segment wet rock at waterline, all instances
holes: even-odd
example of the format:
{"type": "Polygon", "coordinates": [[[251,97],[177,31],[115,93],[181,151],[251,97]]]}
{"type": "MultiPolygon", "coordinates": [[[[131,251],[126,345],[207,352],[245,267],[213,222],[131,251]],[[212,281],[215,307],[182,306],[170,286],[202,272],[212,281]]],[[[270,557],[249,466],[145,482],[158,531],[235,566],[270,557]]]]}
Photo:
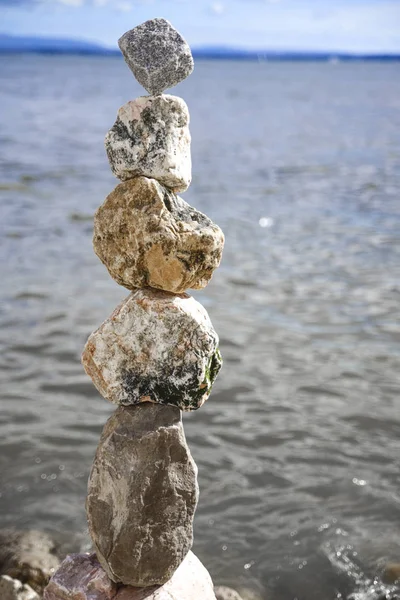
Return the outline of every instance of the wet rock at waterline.
{"type": "Polygon", "coordinates": [[[199,409],[210,395],[212,386],[222,364],[218,346],[218,337],[203,306],[187,294],[174,295],[158,290],[147,288],[132,293],[117,307],[109,318],[89,338],[83,351],[82,360],[85,369],[102,395],[115,404],[128,405],[151,402],[176,406],[182,410],[189,411],[199,409]]]}
{"type": "Polygon", "coordinates": [[[165,90],[178,84],[192,73],[194,66],[193,58],[189,45],[179,33],[166,19],[156,18],[146,22],[127,32],[117,41],[127,64],[140,84],[151,94],[160,94],[165,90]]]}
{"type": "Polygon", "coordinates": [[[193,519],[198,498],[197,469],[186,443],[182,422],[182,413],[174,407],[146,403],[136,407],[120,407],[105,425],[96,454],[89,480],[86,507],[90,532],[99,561],[111,579],[116,582],[141,587],[162,584],[169,580],[192,546],[193,538],[193,519]]]}
{"type": "Polygon", "coordinates": [[[117,177],[123,181],[139,176],[153,178],[175,192],[185,191],[189,187],[191,180],[191,166],[189,120],[189,111],[184,101],[178,97],[166,95],[151,97],[141,97],[127,103],[119,109],[116,122],[107,134],[105,140],[106,149],[112,172],[117,177]]]}
{"type": "Polygon", "coordinates": [[[239,593],[232,589],[224,586],[216,586],[214,589],[216,600],[243,600],[239,593]]]}
{"type": "Polygon", "coordinates": [[[220,262],[224,244],[224,236],[220,228],[206,216],[188,204],[154,180],[143,177],[139,177],[118,185],[95,214],[93,243],[96,254],[105,265],[113,278],[120,284],[129,289],[141,288],[146,286],[164,290],[174,293],[181,293],[190,288],[200,289],[206,286],[220,262]]]}
{"type": "Polygon", "coordinates": [[[193,553],[189,552],[187,556],[169,581],[164,585],[145,588],[137,588],[129,586],[118,586],[109,579],[94,555],[77,554],[67,557],[45,591],[44,600],[201,600],[215,600],[211,577],[206,569],[193,553]]]}
{"type": "Polygon", "coordinates": [[[58,566],[59,561],[56,555],[56,547],[49,535],[43,532],[34,530],[20,531],[10,529],[0,530],[0,575],[7,575],[14,579],[19,580],[33,588],[36,592],[41,593],[43,589],[47,584],[50,577],[58,566]]]}
{"type": "Polygon", "coordinates": [[[29,586],[25,584],[18,580],[12,578],[6,575],[0,576],[0,600],[40,600],[39,595],[29,586]]]}
{"type": "Polygon", "coordinates": [[[397,582],[400,582],[400,563],[388,563],[385,567],[382,576],[383,581],[387,583],[393,584],[397,582]]]}

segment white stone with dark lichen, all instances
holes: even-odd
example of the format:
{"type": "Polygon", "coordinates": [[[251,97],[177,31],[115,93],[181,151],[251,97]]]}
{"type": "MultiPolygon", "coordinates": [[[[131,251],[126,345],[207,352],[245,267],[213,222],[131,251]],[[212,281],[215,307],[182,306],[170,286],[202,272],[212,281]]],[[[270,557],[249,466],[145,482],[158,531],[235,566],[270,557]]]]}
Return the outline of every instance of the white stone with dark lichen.
{"type": "Polygon", "coordinates": [[[167,95],[139,97],[135,100],[128,102],[119,109],[116,122],[106,135],[105,145],[112,172],[118,178],[123,181],[140,176],[153,178],[175,192],[183,192],[189,187],[191,180],[191,166],[189,120],[189,111],[184,101],[178,97],[167,95]]]}
{"type": "Polygon", "coordinates": [[[89,478],[86,506],[89,529],[99,562],[113,581],[138,587],[164,584],[170,579],[191,548],[193,541],[193,519],[198,499],[197,469],[186,442],[182,422],[182,413],[175,407],[145,403],[139,406],[119,407],[106,423],[103,431],[89,478]]]}
{"type": "Polygon", "coordinates": [[[139,83],[151,94],[155,95],[160,94],[165,90],[178,84],[192,73],[194,64],[190,48],[185,40],[179,33],[166,19],[156,18],[148,21],[125,33],[118,41],[119,46],[126,62],[139,83]]]}
{"type": "Polygon", "coordinates": [[[139,588],[128,586],[118,586],[111,582],[107,583],[108,578],[94,555],[75,554],[67,557],[51,581],[45,592],[44,600],[215,600],[211,577],[199,559],[190,551],[185,559],[168,582],[160,587],[139,588]]]}
{"type": "Polygon", "coordinates": [[[188,204],[154,180],[141,177],[123,183],[117,186],[95,214],[93,243],[96,254],[105,265],[113,278],[121,285],[131,290],[144,287],[151,287],[175,293],[182,293],[189,288],[199,289],[206,286],[220,262],[224,244],[224,236],[220,228],[206,216],[188,204]]]}
{"type": "Polygon", "coordinates": [[[173,405],[185,411],[191,411],[200,408],[209,396],[214,381],[220,369],[222,362],[218,348],[218,338],[205,308],[193,298],[185,294],[177,295],[147,288],[135,291],[119,305],[108,319],[89,338],[83,351],[82,360],[85,369],[102,395],[115,404],[128,405],[149,402],[173,405]]]}

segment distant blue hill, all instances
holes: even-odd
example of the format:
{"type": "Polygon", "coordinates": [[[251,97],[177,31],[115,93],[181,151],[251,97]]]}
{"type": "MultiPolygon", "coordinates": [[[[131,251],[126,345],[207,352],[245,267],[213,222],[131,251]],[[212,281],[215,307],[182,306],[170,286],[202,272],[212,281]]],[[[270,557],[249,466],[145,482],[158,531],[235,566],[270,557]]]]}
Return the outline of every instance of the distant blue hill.
{"type": "Polygon", "coordinates": [[[78,40],[56,38],[21,36],[13,36],[0,34],[0,52],[7,53],[37,53],[66,54],[119,54],[119,51],[106,48],[99,44],[78,40]]]}
{"type": "MultiPolygon", "coordinates": [[[[201,47],[193,48],[193,55],[196,59],[219,60],[281,60],[300,61],[311,60],[315,61],[340,60],[400,60],[400,54],[355,54],[339,52],[300,52],[295,51],[251,50],[218,46],[214,47],[201,47]]],[[[108,48],[98,44],[81,40],[75,40],[59,38],[51,38],[28,36],[15,36],[0,34],[0,53],[11,53],[71,54],[121,56],[118,49],[108,48]]]]}

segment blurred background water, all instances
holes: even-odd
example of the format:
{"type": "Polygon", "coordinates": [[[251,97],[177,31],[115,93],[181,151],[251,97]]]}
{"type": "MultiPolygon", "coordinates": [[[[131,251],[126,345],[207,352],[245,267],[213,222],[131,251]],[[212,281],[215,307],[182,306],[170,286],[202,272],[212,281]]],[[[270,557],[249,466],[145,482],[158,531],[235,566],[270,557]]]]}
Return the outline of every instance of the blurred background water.
{"type": "MultiPolygon", "coordinates": [[[[400,561],[400,507],[399,484],[400,422],[399,411],[400,371],[400,63],[252,63],[199,61],[192,76],[172,92],[187,100],[192,118],[193,184],[183,198],[210,216],[226,233],[223,262],[209,287],[195,295],[206,307],[220,336],[225,363],[209,402],[198,412],[184,417],[187,438],[199,468],[201,498],[197,513],[194,549],[209,569],[216,583],[250,588],[267,600],[341,600],[354,593],[356,599],[396,598],[396,590],[373,581],[387,561],[400,561]]],[[[103,145],[104,134],[113,123],[119,105],[143,93],[118,57],[8,56],[0,62],[0,227],[1,231],[0,344],[1,411],[0,416],[0,526],[32,527],[59,532],[68,550],[87,549],[84,504],[88,474],[101,430],[113,407],[100,397],[80,365],[80,354],[88,335],[128,293],[113,282],[91,248],[93,212],[118,182],[111,175],[103,145]]]]}

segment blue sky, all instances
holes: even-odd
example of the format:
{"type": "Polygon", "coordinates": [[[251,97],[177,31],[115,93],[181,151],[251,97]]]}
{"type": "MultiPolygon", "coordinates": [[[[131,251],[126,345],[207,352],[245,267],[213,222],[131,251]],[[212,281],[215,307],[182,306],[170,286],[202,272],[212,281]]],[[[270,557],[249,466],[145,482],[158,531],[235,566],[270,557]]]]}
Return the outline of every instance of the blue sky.
{"type": "Polygon", "coordinates": [[[127,30],[152,17],[163,17],[169,19],[181,32],[192,46],[207,45],[225,45],[264,49],[315,50],[369,52],[400,52],[400,0],[0,0],[0,32],[5,33],[81,38],[100,42],[108,46],[115,46],[119,36],[127,30]]]}

